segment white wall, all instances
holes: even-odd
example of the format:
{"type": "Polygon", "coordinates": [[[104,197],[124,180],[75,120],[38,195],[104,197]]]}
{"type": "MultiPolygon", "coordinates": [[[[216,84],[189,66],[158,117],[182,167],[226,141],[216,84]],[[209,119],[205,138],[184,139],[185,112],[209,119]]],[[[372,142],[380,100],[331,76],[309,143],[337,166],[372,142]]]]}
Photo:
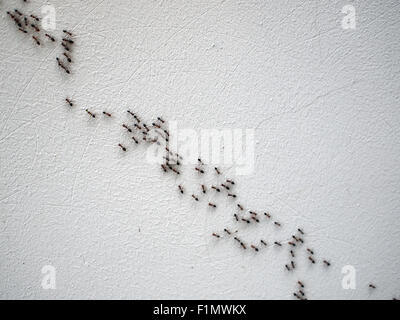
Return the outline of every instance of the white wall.
{"type": "MultiPolygon", "coordinates": [[[[57,38],[65,27],[76,34],[73,73],[69,78],[58,69],[54,58],[61,53],[60,47],[48,43],[38,48],[29,37],[19,33],[4,11],[16,8],[38,14],[45,2],[33,0],[28,5],[4,0],[0,2],[0,28],[0,298],[7,298],[256,299],[291,299],[298,279],[306,283],[309,299],[389,299],[400,296],[399,251],[400,229],[399,125],[399,53],[400,4],[394,0],[352,2],[356,10],[356,30],[344,30],[341,25],[343,7],[348,1],[184,1],[158,0],[68,1],[52,0],[57,16],[57,38]],[[232,169],[227,173],[236,180],[240,201],[256,211],[269,210],[284,225],[280,233],[269,224],[240,228],[244,239],[286,239],[300,225],[307,233],[307,245],[315,249],[318,264],[311,267],[304,256],[299,258],[296,273],[285,272],[284,265],[288,258],[286,249],[269,248],[257,254],[242,250],[230,240],[217,240],[209,235],[233,223],[233,205],[221,205],[215,213],[207,209],[204,200],[197,204],[189,198],[180,199],[175,187],[180,181],[163,175],[157,166],[146,163],[143,148],[122,154],[116,145],[128,138],[120,125],[125,120],[128,107],[147,120],[160,115],[169,120],[177,120],[179,128],[256,129],[255,170],[250,174],[236,177],[232,169]],[[341,269],[346,265],[354,266],[357,273],[356,290],[343,290],[341,269]],[[41,270],[46,264],[56,267],[56,290],[43,290],[41,270]],[[89,119],[84,108],[100,112],[106,109],[115,115],[114,119],[89,119]],[[62,100],[67,96],[73,97],[77,105],[71,111],[62,100]],[[319,264],[322,258],[330,259],[332,266],[328,269],[319,264]],[[370,281],[377,285],[376,291],[367,289],[370,281]]],[[[188,189],[199,183],[193,173],[186,175],[188,189]]]]}

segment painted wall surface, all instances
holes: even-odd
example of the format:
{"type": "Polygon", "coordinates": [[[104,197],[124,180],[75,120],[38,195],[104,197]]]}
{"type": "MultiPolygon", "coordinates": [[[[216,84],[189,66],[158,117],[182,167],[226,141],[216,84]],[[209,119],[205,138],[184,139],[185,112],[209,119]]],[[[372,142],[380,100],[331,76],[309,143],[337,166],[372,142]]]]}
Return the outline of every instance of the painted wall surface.
{"type": "MultiPolygon", "coordinates": [[[[257,0],[193,1],[151,0],[29,1],[3,1],[0,7],[0,298],[36,299],[103,298],[144,299],[292,299],[297,280],[307,283],[308,299],[400,299],[399,247],[400,233],[399,107],[400,79],[400,2],[396,0],[366,1],[275,1],[257,0]],[[231,166],[223,169],[234,180],[240,201],[256,211],[268,210],[282,222],[282,232],[270,225],[242,227],[245,239],[289,237],[300,225],[306,232],[307,243],[314,249],[317,260],[330,259],[331,268],[308,264],[306,255],[300,259],[295,272],[285,272],[286,251],[271,247],[258,253],[242,249],[233,242],[213,238],[211,234],[233,224],[233,205],[221,205],[215,212],[187,197],[180,197],[177,188],[178,181],[173,175],[164,175],[158,166],[147,162],[144,147],[131,148],[124,154],[116,145],[129,139],[122,127],[128,107],[147,120],[160,116],[177,123],[179,128],[200,131],[206,129],[254,129],[254,170],[239,176],[231,166]],[[18,30],[5,11],[16,8],[39,15],[47,3],[56,9],[56,30],[51,33],[60,38],[64,27],[76,34],[72,76],[62,73],[55,60],[62,50],[48,42],[40,47],[18,30]],[[344,290],[342,268],[349,265],[356,271],[356,289],[344,290]],[[56,273],[56,289],[44,289],[42,267],[52,265],[56,273]],[[343,28],[343,7],[350,4],[355,8],[356,28],[343,28]],[[83,111],[85,107],[100,113],[106,109],[118,117],[93,120],[83,111]],[[68,96],[74,98],[75,106],[70,109],[63,101],[68,96]],[[375,283],[377,290],[368,289],[368,283],[375,283]]],[[[192,168],[187,167],[187,189],[195,188],[199,180],[192,168]]]]}

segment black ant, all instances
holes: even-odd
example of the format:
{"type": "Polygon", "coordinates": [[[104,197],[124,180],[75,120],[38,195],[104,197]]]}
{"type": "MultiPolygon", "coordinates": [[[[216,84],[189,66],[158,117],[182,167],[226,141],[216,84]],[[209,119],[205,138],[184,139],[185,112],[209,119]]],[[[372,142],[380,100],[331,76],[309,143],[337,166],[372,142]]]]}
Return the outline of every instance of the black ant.
{"type": "Polygon", "coordinates": [[[270,214],[265,212],[264,214],[267,218],[271,218],[271,215],[270,214]]]}
{"type": "Polygon", "coordinates": [[[303,288],[304,288],[304,284],[300,281],[296,282],[303,288]]]}
{"type": "Polygon", "coordinates": [[[72,33],[66,30],[63,30],[63,32],[70,36],[72,36],[72,33]]]}
{"type": "Polygon", "coordinates": [[[274,222],[275,225],[279,227],[281,227],[281,224],[278,222],[274,222]]]}
{"type": "Polygon", "coordinates": [[[220,175],[221,173],[217,167],[214,168],[217,174],[220,175]]]}
{"type": "Polygon", "coordinates": [[[68,104],[72,107],[73,106],[73,102],[69,99],[67,98],[65,99],[68,104]]]}
{"type": "Polygon", "coordinates": [[[35,24],[31,24],[31,27],[35,29],[36,32],[40,32],[40,30],[35,24]]]}
{"type": "Polygon", "coordinates": [[[201,169],[196,167],[195,170],[202,174],[204,174],[204,170],[201,169]]]}
{"type": "Polygon", "coordinates": [[[139,142],[133,135],[132,138],[135,142],[137,144],[139,144],[139,142]]]}
{"type": "Polygon", "coordinates": [[[94,118],[96,117],[96,115],[88,110],[89,109],[84,110],[91,116],[94,118]]]}
{"type": "Polygon", "coordinates": [[[238,204],[237,203],[238,208],[243,211],[244,209],[242,205],[238,204]]]}
{"type": "Polygon", "coordinates": [[[35,40],[36,44],[40,46],[41,44],[39,40],[36,36],[32,36],[33,39],[35,40]]]}
{"type": "Polygon", "coordinates": [[[132,129],[127,126],[126,124],[122,124],[122,128],[123,126],[128,132],[132,133],[132,129]]]}
{"type": "Polygon", "coordinates": [[[212,186],[210,187],[218,192],[222,191],[218,188],[214,186],[212,186]]]}
{"type": "Polygon", "coordinates": [[[288,242],[288,244],[294,247],[296,246],[296,244],[292,242],[288,242]]]}
{"type": "Polygon", "coordinates": [[[293,269],[295,269],[295,265],[294,261],[291,261],[291,265],[293,269]]]}
{"type": "Polygon", "coordinates": [[[202,191],[205,195],[206,193],[206,189],[205,185],[201,185],[202,189],[202,191]]]}
{"type": "Polygon", "coordinates": [[[160,117],[157,118],[160,122],[165,123],[165,121],[160,117]]]}
{"type": "Polygon", "coordinates": [[[259,250],[256,246],[252,245],[251,244],[251,248],[253,248],[257,253],[259,250]]]}
{"type": "Polygon", "coordinates": [[[210,202],[207,204],[211,207],[215,208],[218,207],[214,204],[210,202]]]}
{"type": "Polygon", "coordinates": [[[235,198],[238,197],[234,194],[228,193],[228,197],[232,197],[235,198]]]}
{"type": "Polygon", "coordinates": [[[302,229],[299,228],[298,231],[303,235],[304,235],[304,231],[303,233],[302,229]]]}
{"type": "Polygon", "coordinates": [[[161,166],[164,172],[167,172],[167,168],[163,163],[161,166]]]}
{"type": "Polygon", "coordinates": [[[314,255],[314,253],[311,249],[307,248],[307,250],[310,254],[314,255]]]}
{"type": "Polygon", "coordinates": [[[275,241],[274,244],[280,246],[281,246],[283,245],[279,242],[275,241]]]}
{"type": "Polygon", "coordinates": [[[230,188],[224,184],[221,184],[221,186],[228,190],[230,190],[230,188]]]}
{"type": "Polygon", "coordinates": [[[127,151],[126,146],[125,148],[122,144],[118,144],[118,145],[125,153],[127,151]]]}
{"type": "Polygon", "coordinates": [[[55,42],[55,38],[46,33],[45,36],[49,38],[52,42],[55,42]]]}
{"type": "Polygon", "coordinates": [[[293,258],[295,257],[293,250],[290,250],[290,253],[293,258]]]}
{"type": "Polygon", "coordinates": [[[250,224],[250,220],[243,218],[241,220],[249,224],[250,224]]]}
{"type": "Polygon", "coordinates": [[[220,235],[216,234],[217,233],[212,233],[212,236],[219,238],[220,238],[220,235]]]}
{"type": "Polygon", "coordinates": [[[23,15],[19,10],[15,9],[14,10],[18,15],[22,16],[23,15]]]}
{"type": "Polygon", "coordinates": [[[111,117],[113,116],[109,113],[105,111],[103,111],[103,114],[109,117],[111,117]]]}
{"type": "Polygon", "coordinates": [[[369,284],[369,287],[373,289],[376,289],[376,286],[373,284],[369,284]]]}
{"type": "Polygon", "coordinates": [[[323,260],[323,263],[327,266],[329,267],[331,265],[330,262],[326,261],[328,260],[323,260]]]}
{"type": "Polygon", "coordinates": [[[256,217],[252,216],[251,219],[252,219],[258,223],[259,223],[259,221],[256,217]]]}
{"type": "Polygon", "coordinates": [[[231,232],[227,229],[225,227],[224,231],[229,235],[231,235],[231,232]]]}
{"type": "Polygon", "coordinates": [[[311,256],[307,258],[310,260],[314,265],[315,263],[315,261],[311,256]]]}
{"type": "Polygon", "coordinates": [[[267,246],[267,244],[264,240],[260,240],[261,243],[265,246],[267,246]]]}
{"type": "Polygon", "coordinates": [[[32,14],[29,16],[37,21],[40,21],[40,19],[32,14]]]}
{"type": "Polygon", "coordinates": [[[231,184],[233,185],[236,183],[234,181],[227,179],[226,182],[231,184]]]}
{"type": "Polygon", "coordinates": [[[238,220],[239,222],[239,218],[237,214],[234,214],[234,216],[237,222],[238,220]]]}
{"type": "Polygon", "coordinates": [[[193,194],[192,193],[192,198],[197,201],[199,201],[199,198],[193,194]]]}
{"type": "Polygon", "coordinates": [[[71,57],[66,53],[64,51],[63,54],[67,59],[67,60],[70,64],[72,61],[71,57]]]}
{"type": "Polygon", "coordinates": [[[70,44],[73,44],[74,42],[74,41],[69,39],[63,38],[62,41],[67,42],[70,44]]]}

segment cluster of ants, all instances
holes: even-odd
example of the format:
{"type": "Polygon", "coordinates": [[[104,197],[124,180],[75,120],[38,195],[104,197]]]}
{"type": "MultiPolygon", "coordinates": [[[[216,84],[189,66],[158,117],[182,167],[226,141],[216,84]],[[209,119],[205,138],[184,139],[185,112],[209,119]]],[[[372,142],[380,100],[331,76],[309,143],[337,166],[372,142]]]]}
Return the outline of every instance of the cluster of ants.
{"type": "MultiPolygon", "coordinates": [[[[41,20],[38,16],[31,14],[26,14],[15,8],[13,12],[7,11],[7,15],[13,20],[19,31],[27,35],[30,35],[34,42],[39,46],[43,45],[43,39],[47,39],[49,41],[53,43],[57,42],[56,38],[48,33],[44,31],[40,28],[39,24],[41,20]]],[[[72,33],[64,29],[63,32],[63,36],[61,40],[61,45],[63,48],[63,55],[65,59],[63,60],[58,57],[56,59],[58,66],[64,70],[68,74],[70,74],[69,64],[72,64],[72,59],[71,54],[74,41],[72,38],[72,33]]]]}
{"type": "MultiPolygon", "coordinates": [[[[183,159],[181,155],[171,150],[169,146],[170,134],[165,120],[160,117],[150,124],[146,124],[132,110],[126,110],[133,121],[133,124],[122,123],[121,125],[136,145],[141,143],[156,144],[164,149],[163,162],[160,166],[163,173],[181,176],[183,159]]],[[[181,182],[176,188],[181,195],[189,194],[193,201],[199,202],[201,197],[213,192],[218,193],[225,193],[227,198],[237,201],[238,195],[233,191],[236,184],[232,179],[224,177],[222,171],[217,167],[213,167],[212,170],[223,183],[215,183],[208,186],[203,183],[199,184],[198,194],[188,192],[181,182]]],[[[41,46],[41,31],[38,25],[40,18],[33,15],[26,15],[14,8],[14,12],[6,12],[15,23],[19,30],[25,34],[30,34],[37,45],[41,46]]],[[[296,232],[288,240],[282,241],[275,240],[272,245],[279,247],[286,246],[288,250],[289,262],[284,265],[284,269],[288,272],[293,272],[296,268],[297,264],[296,260],[297,252],[305,243],[305,233],[302,228],[297,228],[296,232]]],[[[273,225],[277,228],[281,228],[282,224],[274,219],[269,212],[258,213],[252,210],[246,210],[242,204],[236,203],[237,212],[233,212],[233,221],[237,223],[252,224],[259,224],[263,222],[273,221],[273,225]]],[[[226,227],[222,232],[214,232],[210,235],[218,239],[229,238],[243,250],[251,249],[256,253],[270,245],[265,239],[260,239],[258,243],[248,244],[238,236],[238,232],[226,227]]],[[[58,64],[66,73],[70,74],[69,66],[72,62],[71,53],[74,43],[71,31],[63,30],[64,35],[61,41],[64,59],[56,58],[58,64]]],[[[294,297],[300,300],[307,300],[304,283],[299,280],[296,284],[297,290],[293,293],[294,297]]],[[[199,176],[204,175],[208,169],[200,157],[194,169],[199,176]]],[[[309,263],[316,264],[317,260],[313,249],[307,247],[304,251],[307,255],[309,263]]],[[[90,118],[96,118],[97,114],[89,109],[84,109],[90,118]]],[[[52,42],[56,42],[56,38],[45,32],[43,36],[52,42]]],[[[207,200],[207,206],[217,210],[218,204],[207,200]]],[[[118,147],[124,152],[128,152],[128,147],[119,142],[118,147]]],[[[69,98],[65,98],[65,102],[72,108],[75,103],[69,98]]],[[[323,259],[322,263],[326,268],[331,266],[330,261],[323,259]]],[[[114,117],[111,113],[103,110],[102,114],[106,117],[114,117]]],[[[368,288],[376,289],[375,285],[371,283],[368,288]]]]}

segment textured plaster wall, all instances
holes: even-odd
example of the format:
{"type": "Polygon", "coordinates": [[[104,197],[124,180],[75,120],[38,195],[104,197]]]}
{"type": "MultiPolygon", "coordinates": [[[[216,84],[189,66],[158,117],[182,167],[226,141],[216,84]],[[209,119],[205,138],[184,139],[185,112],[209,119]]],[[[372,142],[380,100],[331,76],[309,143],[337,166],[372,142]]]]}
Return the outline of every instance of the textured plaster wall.
{"type": "MultiPolygon", "coordinates": [[[[0,8],[0,298],[91,298],[176,299],[180,298],[217,299],[291,299],[297,279],[307,282],[309,299],[389,299],[400,296],[399,250],[400,230],[399,111],[400,3],[394,0],[376,1],[173,1],[167,0],[49,1],[57,11],[57,37],[63,28],[71,29],[77,36],[73,76],[65,77],[54,62],[61,49],[50,45],[40,48],[18,31],[4,12],[15,7],[38,14],[45,2],[32,0],[29,5],[2,0],[0,8]],[[209,235],[232,221],[232,207],[220,208],[216,214],[188,199],[179,199],[174,178],[163,176],[158,167],[147,163],[141,148],[123,155],[115,145],[126,138],[118,119],[90,121],[81,108],[88,108],[100,112],[105,108],[121,116],[129,106],[147,120],[159,115],[170,120],[177,120],[179,128],[256,129],[254,173],[234,178],[242,201],[255,210],[270,210],[284,225],[280,235],[289,235],[298,226],[302,226],[318,258],[327,257],[333,262],[330,269],[301,262],[296,273],[284,273],[285,251],[272,248],[259,254],[241,250],[230,241],[217,241],[209,235]],[[341,29],[342,7],[352,3],[356,10],[356,30],[341,29]],[[47,264],[56,267],[56,290],[43,290],[41,268],[47,264]],[[355,290],[343,290],[341,268],[346,265],[353,265],[357,272],[355,290]],[[71,110],[62,101],[67,95],[73,97],[77,106],[71,110]],[[378,286],[374,293],[366,287],[371,281],[378,286]]],[[[258,235],[279,236],[272,227],[255,231],[258,235]]],[[[255,235],[249,228],[247,238],[255,235]]]]}

